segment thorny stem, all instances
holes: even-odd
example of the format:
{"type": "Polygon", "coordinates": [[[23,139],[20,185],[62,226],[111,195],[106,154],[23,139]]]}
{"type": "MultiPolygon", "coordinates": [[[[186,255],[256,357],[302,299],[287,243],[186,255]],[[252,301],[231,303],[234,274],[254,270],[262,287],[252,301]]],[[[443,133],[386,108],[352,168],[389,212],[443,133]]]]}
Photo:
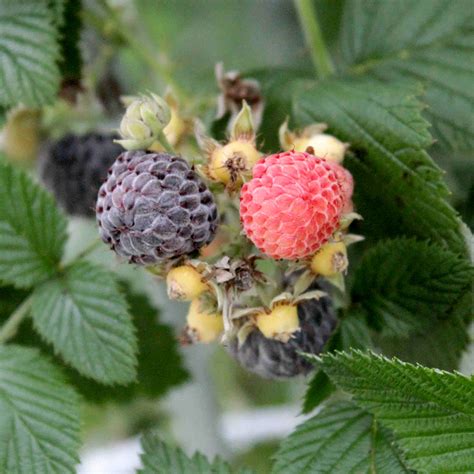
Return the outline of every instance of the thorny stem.
{"type": "Polygon", "coordinates": [[[12,313],[4,324],[0,329],[0,345],[6,342],[10,339],[15,336],[19,326],[23,320],[27,315],[30,309],[32,301],[32,296],[30,296],[24,300],[22,304],[12,313]]]}
{"type": "Polygon", "coordinates": [[[294,0],[294,2],[305,37],[306,43],[309,49],[314,67],[318,76],[322,79],[334,74],[335,69],[323,38],[321,30],[318,22],[317,13],[313,4],[313,0],[294,0]]]}

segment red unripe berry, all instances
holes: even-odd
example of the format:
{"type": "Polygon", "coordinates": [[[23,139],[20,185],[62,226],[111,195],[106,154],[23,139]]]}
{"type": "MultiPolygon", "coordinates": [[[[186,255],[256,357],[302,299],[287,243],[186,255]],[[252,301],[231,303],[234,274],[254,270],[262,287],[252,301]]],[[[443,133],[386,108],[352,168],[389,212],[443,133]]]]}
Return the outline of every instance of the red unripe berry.
{"type": "Polygon", "coordinates": [[[338,176],[332,165],[322,159],[309,154],[290,151],[265,157],[256,164],[253,170],[253,178],[242,187],[240,202],[240,215],[246,235],[262,252],[276,259],[285,259],[294,260],[314,254],[329,238],[337,228],[346,199],[338,176]]]}

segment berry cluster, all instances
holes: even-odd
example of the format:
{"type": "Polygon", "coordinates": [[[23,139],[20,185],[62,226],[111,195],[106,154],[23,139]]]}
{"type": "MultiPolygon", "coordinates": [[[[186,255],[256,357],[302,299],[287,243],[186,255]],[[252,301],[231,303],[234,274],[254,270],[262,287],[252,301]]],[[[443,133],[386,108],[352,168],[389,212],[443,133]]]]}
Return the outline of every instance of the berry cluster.
{"type": "MultiPolygon", "coordinates": [[[[265,156],[258,148],[254,120],[260,121],[264,100],[255,81],[247,83],[237,76],[217,70],[225,107],[232,111],[228,142],[220,143],[206,135],[204,126],[195,119],[196,149],[186,137],[190,122],[183,120],[176,101],[164,100],[155,95],[138,97],[130,101],[120,127],[121,139],[119,143],[129,151],[122,152],[111,141],[86,153],[86,144],[93,139],[67,137],[53,148],[44,168],[51,170],[50,162],[69,162],[71,175],[59,177],[51,171],[43,173],[46,182],[53,181],[55,190],[80,174],[83,187],[87,169],[100,162],[100,178],[106,178],[100,188],[95,177],[89,184],[96,195],[96,217],[101,237],[118,256],[131,263],[143,266],[156,276],[166,278],[169,298],[190,302],[187,320],[180,339],[185,344],[220,341],[242,366],[264,377],[283,378],[307,373],[311,366],[300,353],[320,354],[338,324],[331,296],[333,287],[343,288],[343,275],[348,266],[346,245],[358,239],[346,232],[350,222],[359,216],[353,212],[352,196],[354,184],[351,174],[341,165],[348,145],[325,133],[325,124],[315,124],[298,133],[290,132],[285,123],[280,130],[282,152],[265,156]],[[242,99],[240,111],[230,98],[237,88],[242,95],[247,89],[253,94],[253,109],[242,99]]],[[[77,191],[72,199],[89,207],[89,196],[79,198],[77,191]]],[[[74,209],[72,201],[66,208],[74,209]]]]}

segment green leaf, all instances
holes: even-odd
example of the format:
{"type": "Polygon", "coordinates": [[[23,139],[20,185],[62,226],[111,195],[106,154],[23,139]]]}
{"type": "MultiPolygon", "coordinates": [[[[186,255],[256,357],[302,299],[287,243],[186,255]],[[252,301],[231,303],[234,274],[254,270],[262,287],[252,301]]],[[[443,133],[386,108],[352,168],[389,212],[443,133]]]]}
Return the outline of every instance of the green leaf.
{"type": "Polygon", "coordinates": [[[433,126],[433,133],[445,150],[474,150],[474,123],[472,119],[472,111],[474,107],[474,70],[472,66],[474,47],[473,9],[471,0],[420,0],[416,2],[409,0],[394,0],[387,2],[372,0],[351,0],[346,2],[342,23],[339,49],[346,69],[355,74],[364,74],[383,81],[391,81],[410,78],[423,82],[426,86],[425,99],[429,106],[425,113],[433,126]]]}
{"type": "Polygon", "coordinates": [[[339,387],[352,394],[357,404],[374,415],[376,420],[392,430],[403,452],[408,465],[423,472],[471,472],[474,464],[474,379],[457,374],[407,364],[395,359],[390,360],[370,353],[365,354],[355,350],[348,353],[325,354],[321,356],[322,368],[339,387]]]}
{"type": "Polygon", "coordinates": [[[335,386],[331,382],[328,376],[322,370],[318,370],[309,383],[305,394],[302,413],[306,414],[312,411],[331,395],[335,391],[335,386]]]}
{"type": "Polygon", "coordinates": [[[159,322],[158,317],[158,312],[144,295],[132,293],[128,290],[125,294],[137,333],[139,351],[138,355],[137,380],[126,386],[114,387],[107,387],[84,377],[79,376],[71,371],[71,382],[86,399],[93,402],[103,402],[111,400],[115,402],[127,402],[140,395],[155,398],[161,397],[170,389],[184,382],[189,377],[183,366],[183,362],[177,347],[177,341],[172,329],[168,326],[159,322]]]}
{"type": "Polygon", "coordinates": [[[354,197],[358,211],[364,216],[363,231],[373,237],[406,235],[429,239],[444,245],[457,253],[466,254],[466,246],[460,229],[461,223],[452,207],[445,201],[448,191],[442,179],[442,173],[424,150],[432,141],[427,130],[428,123],[421,116],[421,105],[415,97],[418,90],[403,84],[382,85],[369,81],[332,81],[300,89],[296,94],[294,103],[295,115],[299,126],[315,122],[327,122],[330,126],[330,132],[350,143],[355,156],[346,158],[346,163],[353,174],[356,185],[354,197]]]}
{"type": "Polygon", "coordinates": [[[372,348],[373,345],[371,336],[367,322],[364,314],[351,307],[348,312],[341,320],[339,326],[340,335],[342,348],[345,350],[352,348],[358,348],[363,349],[372,348]]]}
{"type": "Polygon", "coordinates": [[[0,326],[10,315],[28,296],[28,291],[16,288],[12,286],[0,286],[0,326]]]}
{"type": "Polygon", "coordinates": [[[0,0],[0,62],[2,66],[0,70],[0,104],[4,106],[11,106],[21,103],[27,106],[38,106],[52,102],[57,92],[59,81],[59,73],[57,65],[58,55],[57,33],[55,22],[55,15],[46,0],[23,0],[19,1],[9,0],[0,0]]]}
{"type": "Polygon", "coordinates": [[[37,185],[23,172],[15,169],[10,165],[0,161],[0,281],[13,284],[19,287],[27,287],[32,286],[56,274],[66,238],[66,231],[67,221],[56,207],[53,198],[37,185]]]}
{"type": "Polygon", "coordinates": [[[228,464],[217,457],[213,462],[209,462],[206,457],[199,453],[195,453],[192,457],[188,457],[181,449],[177,448],[171,447],[164,443],[156,432],[151,432],[143,436],[142,441],[142,447],[144,452],[141,456],[141,460],[143,465],[143,469],[139,470],[139,474],[166,474],[170,473],[177,474],[230,474],[233,472],[236,474],[251,474],[252,470],[242,469],[237,472],[232,470],[228,464]]]}
{"type": "Polygon", "coordinates": [[[352,301],[363,308],[375,327],[382,331],[384,335],[405,335],[416,330],[424,329],[437,320],[450,318],[458,301],[471,291],[474,272],[473,268],[467,261],[436,245],[403,238],[380,242],[366,253],[356,270],[352,292],[352,301]]]}
{"type": "MultiPolygon", "coordinates": [[[[377,345],[387,357],[395,356],[404,361],[415,363],[450,371],[458,369],[463,352],[468,347],[469,339],[466,322],[460,316],[461,312],[455,309],[450,319],[433,322],[427,329],[416,332],[406,337],[381,337],[376,340],[377,345]]],[[[472,295],[469,291],[464,298],[464,311],[472,311],[472,295]]]]}
{"type": "Polygon", "coordinates": [[[276,461],[272,473],[277,474],[333,474],[364,473],[392,474],[409,472],[401,459],[397,449],[393,444],[391,435],[387,430],[378,426],[373,417],[350,402],[339,402],[325,408],[315,416],[298,426],[292,434],[282,442],[281,446],[275,456],[276,461]]]}
{"type": "Polygon", "coordinates": [[[50,342],[65,361],[84,375],[105,384],[123,384],[133,381],[136,376],[136,363],[137,343],[132,322],[127,310],[127,305],[124,297],[119,290],[117,282],[112,274],[88,262],[79,261],[75,263],[56,279],[48,281],[36,289],[33,295],[32,312],[34,327],[46,341],[50,342]]]}
{"type": "MultiPolygon", "coordinates": [[[[138,348],[138,364],[136,381],[124,386],[107,386],[81,375],[75,370],[58,358],[56,362],[60,364],[71,385],[88,401],[94,403],[116,402],[125,403],[141,396],[153,398],[161,397],[170,389],[184,382],[188,376],[178,349],[178,344],[173,331],[170,327],[159,322],[157,309],[153,307],[144,295],[125,291],[125,295],[134,324],[137,330],[138,348]]],[[[13,341],[17,344],[33,346],[39,348],[42,353],[55,357],[53,348],[42,339],[34,329],[31,320],[27,319],[21,325],[13,341]]],[[[26,291],[16,289],[12,287],[0,287],[0,326],[7,318],[22,302],[28,295],[26,291]]]]}
{"type": "Polygon", "coordinates": [[[51,474],[74,473],[78,458],[77,451],[79,447],[79,415],[78,398],[75,392],[65,384],[61,372],[36,350],[14,345],[0,346],[0,472],[11,474],[51,474]]]}
{"type": "Polygon", "coordinates": [[[60,27],[64,24],[64,19],[65,3],[69,0],[48,0],[48,4],[49,8],[52,12],[53,24],[60,27]]]}

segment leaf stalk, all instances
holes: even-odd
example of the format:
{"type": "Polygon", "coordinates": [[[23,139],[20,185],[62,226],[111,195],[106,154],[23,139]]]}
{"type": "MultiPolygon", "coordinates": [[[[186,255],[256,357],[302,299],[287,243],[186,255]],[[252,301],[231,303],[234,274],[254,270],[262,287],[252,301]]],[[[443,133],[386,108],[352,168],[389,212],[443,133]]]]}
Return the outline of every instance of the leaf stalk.
{"type": "Polygon", "coordinates": [[[4,344],[16,335],[19,326],[23,320],[28,314],[31,307],[32,301],[32,297],[31,295],[23,301],[9,317],[0,329],[0,344],[4,344]]]}
{"type": "Polygon", "coordinates": [[[313,0],[294,0],[294,4],[297,11],[300,23],[305,37],[306,43],[310,51],[312,61],[318,77],[322,79],[335,74],[335,70],[334,65],[327,48],[319,25],[316,9],[314,7],[313,0]]]}

